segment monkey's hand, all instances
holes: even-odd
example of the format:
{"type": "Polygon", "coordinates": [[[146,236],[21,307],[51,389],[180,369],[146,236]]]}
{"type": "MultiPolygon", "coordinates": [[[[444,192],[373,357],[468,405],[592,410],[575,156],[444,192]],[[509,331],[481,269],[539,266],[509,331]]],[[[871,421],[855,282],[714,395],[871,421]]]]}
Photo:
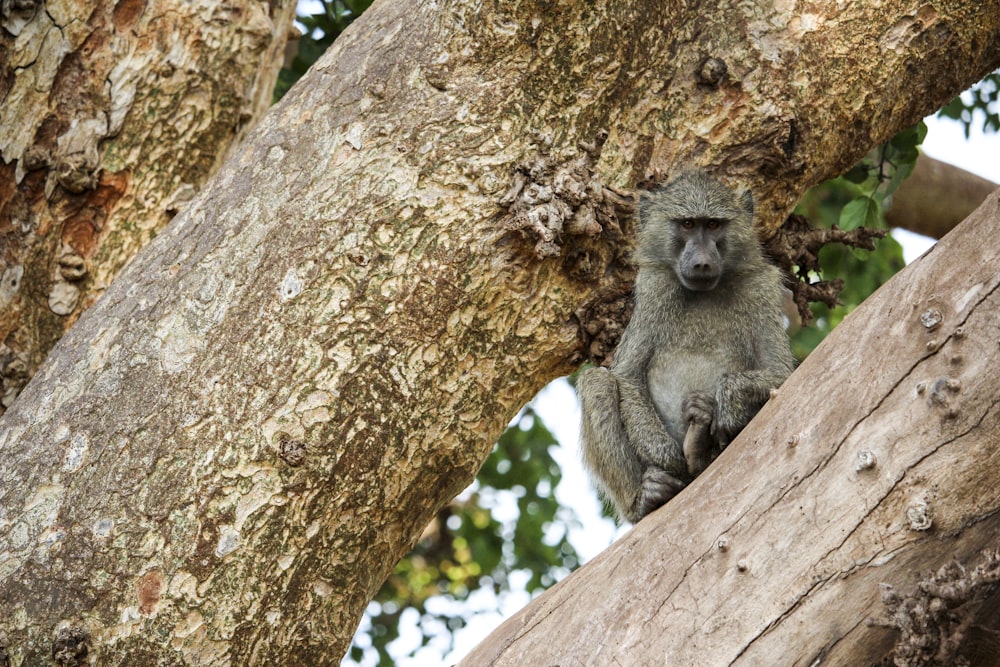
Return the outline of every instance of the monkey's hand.
{"type": "Polygon", "coordinates": [[[725,374],[720,378],[716,394],[716,411],[712,426],[712,435],[719,441],[720,447],[725,448],[739,433],[760,409],[770,396],[771,384],[767,373],[762,371],[745,371],[747,372],[725,374]]]}
{"type": "Polygon", "coordinates": [[[637,521],[669,501],[686,486],[685,482],[672,475],[665,470],[656,466],[648,466],[643,473],[641,485],[638,497],[636,501],[637,505],[636,511],[637,521]]]}
{"type": "Polygon", "coordinates": [[[690,392],[682,401],[682,413],[684,420],[688,425],[695,424],[706,426],[712,426],[715,419],[716,407],[716,402],[713,396],[705,392],[690,392]]]}

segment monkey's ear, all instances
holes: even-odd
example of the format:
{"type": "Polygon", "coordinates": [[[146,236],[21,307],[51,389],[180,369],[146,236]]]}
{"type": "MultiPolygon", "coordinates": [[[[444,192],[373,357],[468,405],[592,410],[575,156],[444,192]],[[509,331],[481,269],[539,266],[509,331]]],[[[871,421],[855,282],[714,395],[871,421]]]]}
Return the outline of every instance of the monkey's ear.
{"type": "Polygon", "coordinates": [[[654,192],[648,191],[643,191],[639,192],[637,210],[638,220],[637,229],[643,227],[645,222],[649,219],[651,213],[650,209],[653,203],[652,198],[654,192]]]}
{"type": "Polygon", "coordinates": [[[754,213],[754,202],[752,194],[750,190],[744,190],[740,196],[740,202],[748,214],[752,217],[754,213]]]}

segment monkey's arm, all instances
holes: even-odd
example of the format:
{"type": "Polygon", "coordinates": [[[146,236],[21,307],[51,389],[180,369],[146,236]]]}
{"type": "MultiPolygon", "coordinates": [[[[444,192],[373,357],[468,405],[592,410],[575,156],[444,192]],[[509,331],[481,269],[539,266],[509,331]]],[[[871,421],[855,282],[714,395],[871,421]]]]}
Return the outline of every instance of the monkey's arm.
{"type": "Polygon", "coordinates": [[[769,398],[772,390],[780,386],[792,371],[794,363],[783,327],[777,325],[772,332],[762,337],[763,341],[771,341],[771,344],[758,351],[759,365],[756,369],[725,374],[719,381],[715,396],[717,408],[715,421],[711,430],[724,448],[756,414],[769,398]]]}
{"type": "Polygon", "coordinates": [[[725,374],[719,381],[715,398],[717,407],[712,426],[712,432],[724,448],[756,414],[768,399],[771,391],[779,386],[787,375],[770,370],[755,370],[751,371],[725,374]]]}

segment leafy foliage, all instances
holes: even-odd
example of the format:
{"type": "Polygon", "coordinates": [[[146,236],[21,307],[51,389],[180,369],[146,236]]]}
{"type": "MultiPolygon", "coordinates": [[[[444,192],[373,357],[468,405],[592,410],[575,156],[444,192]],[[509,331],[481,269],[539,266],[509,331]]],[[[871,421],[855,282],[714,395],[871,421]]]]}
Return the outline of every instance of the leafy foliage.
{"type": "MultiPolygon", "coordinates": [[[[884,214],[900,184],[911,174],[919,155],[918,147],[926,135],[926,126],[921,122],[913,127],[901,131],[888,142],[871,150],[861,162],[840,177],[822,183],[806,193],[796,210],[815,225],[830,228],[835,225],[843,229],[854,229],[859,227],[886,228],[884,214]]],[[[877,242],[876,250],[872,252],[838,246],[826,246],[819,253],[823,279],[844,278],[845,286],[839,295],[844,306],[832,309],[824,304],[811,304],[815,326],[793,329],[792,342],[796,358],[803,359],[850,312],[863,300],[904,266],[902,248],[896,240],[888,236],[877,242]]]]}
{"type": "Polygon", "coordinates": [[[389,644],[399,638],[403,613],[418,614],[419,648],[434,642],[436,651],[443,655],[452,648],[452,634],[466,625],[472,610],[468,603],[473,592],[485,589],[493,592],[493,610],[488,603],[481,611],[494,613],[505,596],[522,590],[535,595],[572,571],[580,560],[567,538],[568,528],[577,521],[572,511],[559,505],[552,492],[561,479],[561,471],[549,451],[557,442],[529,405],[503,434],[472,487],[439,513],[409,555],[399,563],[371,605],[349,655],[352,660],[370,662],[377,655],[379,664],[393,664],[389,644]]]}
{"type": "Polygon", "coordinates": [[[970,131],[976,117],[981,114],[983,118],[982,128],[985,133],[1000,131],[1000,74],[999,70],[987,76],[977,84],[954,99],[939,111],[939,116],[956,120],[964,125],[966,140],[970,135],[970,131]]]}
{"type": "Polygon", "coordinates": [[[912,172],[919,154],[918,147],[925,137],[927,130],[925,123],[921,122],[914,126],[901,131],[888,142],[872,149],[864,159],[842,176],[827,183],[845,191],[853,198],[840,209],[838,224],[840,228],[848,230],[860,227],[885,227],[884,212],[891,204],[892,197],[902,183],[912,172]]]}

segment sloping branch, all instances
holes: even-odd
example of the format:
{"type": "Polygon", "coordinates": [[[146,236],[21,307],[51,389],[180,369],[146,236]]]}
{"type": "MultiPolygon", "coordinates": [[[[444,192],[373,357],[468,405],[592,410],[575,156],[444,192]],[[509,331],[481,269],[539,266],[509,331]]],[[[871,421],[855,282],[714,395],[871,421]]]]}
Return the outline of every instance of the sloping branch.
{"type": "Polygon", "coordinates": [[[888,224],[931,237],[940,239],[975,210],[990,193],[997,189],[1000,185],[952,165],[921,155],[918,160],[910,177],[904,181],[893,197],[893,204],[885,213],[888,224]]]}

